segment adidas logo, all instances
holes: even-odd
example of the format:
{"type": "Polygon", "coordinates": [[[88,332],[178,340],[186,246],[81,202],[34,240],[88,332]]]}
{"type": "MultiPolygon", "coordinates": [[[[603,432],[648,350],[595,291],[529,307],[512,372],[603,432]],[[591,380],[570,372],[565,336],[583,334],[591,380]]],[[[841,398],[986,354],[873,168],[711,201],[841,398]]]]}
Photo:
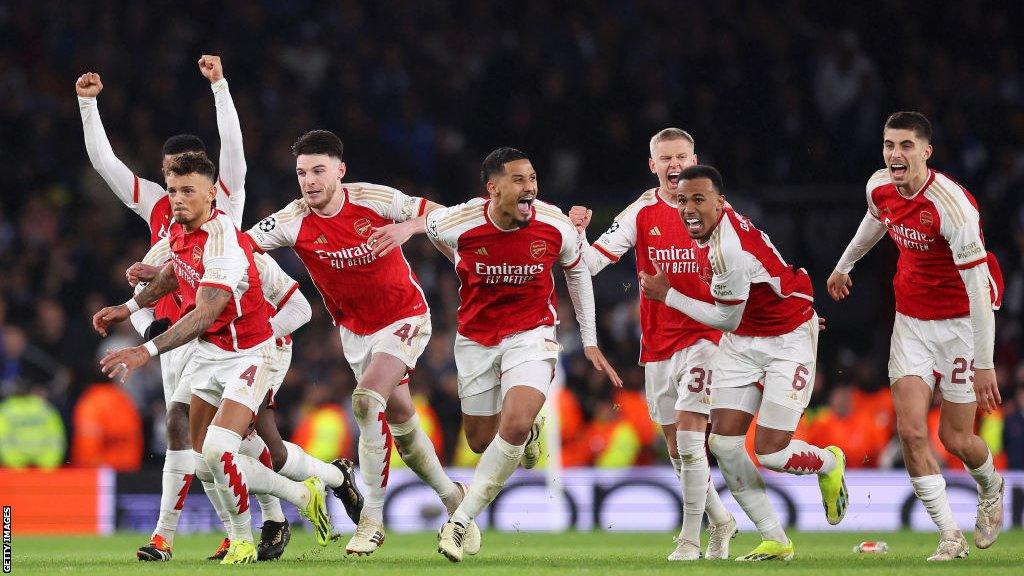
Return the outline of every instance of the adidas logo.
{"type": "Polygon", "coordinates": [[[316,244],[327,244],[328,242],[324,234],[320,234],[317,238],[313,243],[316,244]]]}
{"type": "Polygon", "coordinates": [[[476,254],[482,256],[489,256],[489,254],[486,248],[485,247],[481,247],[475,251],[476,254]]]}
{"type": "Polygon", "coordinates": [[[649,234],[652,236],[658,236],[662,235],[658,226],[654,226],[654,227],[650,229],[649,234]]]}

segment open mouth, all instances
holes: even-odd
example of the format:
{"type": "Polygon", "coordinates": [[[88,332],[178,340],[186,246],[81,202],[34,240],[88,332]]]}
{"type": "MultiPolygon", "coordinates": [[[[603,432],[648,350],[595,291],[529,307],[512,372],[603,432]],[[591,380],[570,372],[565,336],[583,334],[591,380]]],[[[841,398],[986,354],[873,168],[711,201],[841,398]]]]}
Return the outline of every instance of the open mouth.
{"type": "Polygon", "coordinates": [[[699,218],[695,216],[683,217],[683,223],[688,233],[692,236],[700,234],[703,229],[703,224],[699,218]]]}
{"type": "Polygon", "coordinates": [[[681,171],[671,171],[667,173],[667,180],[670,186],[670,187],[674,189],[678,187],[681,171]]]}
{"type": "Polygon", "coordinates": [[[905,178],[908,170],[907,165],[899,163],[895,163],[890,165],[889,169],[892,177],[894,178],[901,179],[905,178]]]}
{"type": "Polygon", "coordinates": [[[518,201],[517,206],[517,211],[520,216],[528,217],[531,215],[533,200],[534,202],[535,197],[524,197],[518,201]]]}

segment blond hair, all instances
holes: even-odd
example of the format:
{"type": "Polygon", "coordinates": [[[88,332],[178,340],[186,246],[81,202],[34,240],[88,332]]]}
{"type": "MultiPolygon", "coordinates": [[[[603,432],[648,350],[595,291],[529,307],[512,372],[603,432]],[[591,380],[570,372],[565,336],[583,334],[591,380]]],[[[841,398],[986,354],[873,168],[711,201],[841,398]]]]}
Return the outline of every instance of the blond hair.
{"type": "Polygon", "coordinates": [[[684,130],[678,128],[670,127],[660,131],[653,136],[650,141],[650,154],[653,159],[656,145],[664,141],[681,140],[685,140],[695,147],[695,142],[692,136],[684,130]]]}

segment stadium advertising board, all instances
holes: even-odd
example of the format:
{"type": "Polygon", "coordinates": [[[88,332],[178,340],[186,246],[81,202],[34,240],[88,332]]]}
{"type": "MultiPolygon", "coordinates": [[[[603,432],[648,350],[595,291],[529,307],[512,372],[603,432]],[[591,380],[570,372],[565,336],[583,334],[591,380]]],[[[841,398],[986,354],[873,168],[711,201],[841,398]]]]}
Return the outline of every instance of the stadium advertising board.
{"type": "MultiPolygon", "coordinates": [[[[670,467],[617,470],[569,469],[562,474],[565,496],[560,501],[547,488],[543,472],[518,471],[492,505],[477,519],[482,527],[508,531],[583,530],[672,532],[678,530],[682,517],[679,481],[670,467]]],[[[904,470],[888,471],[849,471],[847,479],[851,494],[850,510],[839,529],[849,531],[934,530],[933,524],[914,495],[904,470]]],[[[434,530],[442,523],[444,511],[434,493],[406,469],[392,470],[385,508],[386,523],[392,531],[434,530]]],[[[784,523],[799,530],[832,530],[825,520],[814,475],[797,477],[764,471],[769,497],[784,523]]],[[[121,475],[117,498],[116,525],[119,530],[149,531],[159,509],[159,476],[121,475]]],[[[973,528],[977,498],[974,481],[965,473],[948,473],[946,477],[951,507],[960,526],[967,531],[973,528]]],[[[222,527],[203,493],[193,487],[178,531],[217,531],[222,527]]],[[[1024,510],[1024,472],[1006,472],[1005,524],[1021,527],[1024,510]]],[[[735,514],[742,530],[754,529],[726,488],[720,474],[714,469],[713,476],[726,506],[735,514]]],[[[336,499],[328,498],[333,519],[340,532],[352,531],[353,527],[336,499]]],[[[453,479],[470,482],[472,470],[452,470],[453,479]]],[[[285,513],[294,523],[300,520],[295,508],[285,505],[285,513]]],[[[255,500],[251,507],[256,525],[262,521],[255,500]]]]}

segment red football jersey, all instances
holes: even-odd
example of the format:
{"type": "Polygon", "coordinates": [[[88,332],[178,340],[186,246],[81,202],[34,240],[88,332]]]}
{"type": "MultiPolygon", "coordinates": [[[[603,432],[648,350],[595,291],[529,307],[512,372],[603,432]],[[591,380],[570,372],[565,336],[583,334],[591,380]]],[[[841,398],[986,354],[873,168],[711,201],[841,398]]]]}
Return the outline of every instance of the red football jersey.
{"type": "Polygon", "coordinates": [[[364,335],[373,333],[400,319],[429,312],[424,295],[414,272],[399,248],[382,258],[376,258],[367,244],[371,229],[421,216],[426,205],[426,199],[408,196],[393,188],[365,183],[352,183],[337,191],[345,196],[339,213],[329,217],[324,217],[312,212],[303,200],[296,200],[283,209],[261,221],[248,232],[257,246],[264,251],[286,246],[292,247],[307,269],[335,323],[357,334],[364,335]]]}
{"type": "MultiPolygon", "coordinates": [[[[710,275],[708,266],[701,266],[699,259],[706,259],[706,255],[687,234],[676,207],[665,202],[656,188],[647,191],[617,216],[608,230],[592,244],[593,248],[614,263],[631,248],[635,248],[637,271],[654,274],[653,261],[665,273],[674,289],[690,297],[707,302],[713,302],[709,287],[710,275]],[[701,269],[706,273],[702,278],[701,269]]],[[[640,363],[666,360],[676,352],[690,346],[702,338],[718,344],[722,331],[711,328],[660,302],[647,299],[640,293],[641,354],[640,363]]]]}
{"type": "Polygon", "coordinates": [[[466,203],[431,212],[427,218],[427,233],[433,241],[451,247],[456,253],[456,271],[460,281],[460,305],[458,311],[458,333],[484,346],[496,346],[507,336],[544,325],[553,326],[557,323],[556,296],[553,272],[556,263],[567,269],[575,266],[581,259],[582,239],[573,225],[557,207],[535,199],[530,223],[526,227],[507,230],[499,229],[486,214],[490,199],[476,198],[466,203]]]}
{"type": "Polygon", "coordinates": [[[726,206],[717,225],[705,247],[712,270],[711,293],[716,301],[728,304],[746,303],[740,325],[733,333],[744,336],[778,336],[791,332],[813,316],[813,289],[808,273],[803,269],[787,264],[765,233],[755,228],[748,219],[726,206]]]}
{"type": "Polygon", "coordinates": [[[248,241],[223,212],[215,211],[214,216],[194,232],[186,233],[181,224],[173,223],[170,228],[171,261],[178,280],[178,291],[182,299],[181,310],[182,317],[193,309],[198,288],[204,286],[225,290],[233,295],[233,301],[227,305],[215,321],[200,338],[226,350],[246,350],[260,345],[273,337],[268,306],[264,296],[259,274],[248,241]]]}
{"type": "Polygon", "coordinates": [[[924,320],[948,319],[969,316],[969,302],[963,281],[958,271],[988,262],[993,303],[998,307],[1002,292],[1001,277],[996,259],[985,250],[976,201],[968,191],[945,174],[932,170],[921,189],[911,199],[901,195],[891,180],[887,169],[881,169],[871,176],[866,187],[869,213],[884,224],[900,252],[894,282],[896,310],[905,315],[924,320]]]}

